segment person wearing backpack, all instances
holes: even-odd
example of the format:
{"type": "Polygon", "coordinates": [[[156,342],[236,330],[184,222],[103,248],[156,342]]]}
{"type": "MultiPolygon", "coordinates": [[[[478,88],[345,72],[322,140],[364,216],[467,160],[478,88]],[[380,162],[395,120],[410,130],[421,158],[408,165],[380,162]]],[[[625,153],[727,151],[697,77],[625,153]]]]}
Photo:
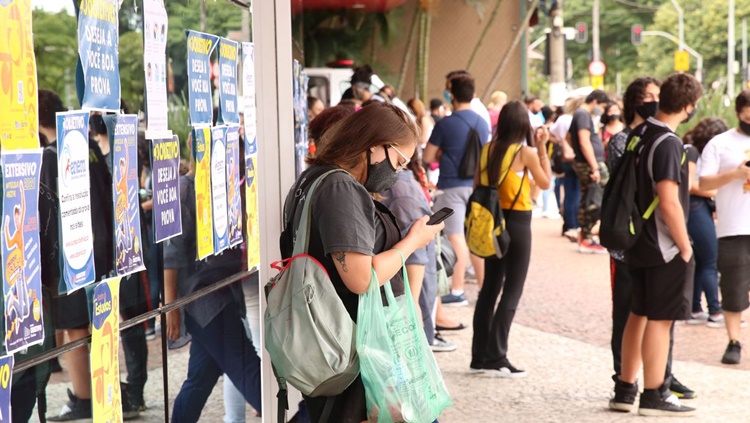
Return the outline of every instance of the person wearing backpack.
{"type": "Polygon", "coordinates": [[[485,258],[485,279],[478,297],[473,322],[474,330],[470,371],[493,377],[513,378],[525,376],[525,372],[513,366],[507,357],[510,328],[521,297],[529,266],[531,250],[531,223],[532,207],[530,175],[541,189],[546,189],[550,186],[551,170],[545,146],[549,139],[549,133],[545,127],[538,128],[533,136],[527,108],[520,102],[514,101],[505,105],[499,116],[498,129],[492,142],[483,148],[483,157],[488,157],[487,162],[480,165],[475,182],[477,186],[483,173],[487,175],[490,186],[497,186],[500,204],[510,238],[508,250],[502,258],[485,258]],[[495,306],[502,289],[499,305],[495,306]],[[536,148],[528,147],[533,144],[536,148]]]}
{"type": "Polygon", "coordinates": [[[453,209],[455,213],[445,221],[446,226],[445,233],[458,257],[454,270],[451,293],[441,298],[444,306],[461,306],[468,305],[464,292],[464,276],[470,257],[479,281],[483,280],[483,264],[480,258],[470,255],[466,241],[463,222],[469,197],[472,192],[473,178],[478,160],[468,163],[470,158],[477,159],[482,146],[489,137],[489,127],[486,121],[472,110],[472,102],[474,98],[475,84],[474,78],[467,74],[461,74],[450,79],[450,91],[454,106],[453,114],[443,119],[436,125],[424,151],[423,160],[427,163],[440,163],[440,174],[437,187],[443,193],[435,197],[433,210],[439,210],[445,207],[453,209]]]}
{"type": "MultiPolygon", "coordinates": [[[[396,219],[387,208],[373,198],[372,193],[386,193],[398,181],[398,172],[405,170],[416,149],[419,137],[417,126],[407,114],[395,106],[377,102],[373,102],[340,121],[324,134],[315,158],[309,160],[310,167],[302,173],[286,197],[284,212],[285,229],[280,240],[281,258],[291,258],[294,247],[294,233],[298,231],[305,203],[310,200],[309,243],[306,253],[320,263],[325,269],[346,314],[356,323],[359,306],[359,296],[369,290],[373,268],[381,286],[390,280],[395,297],[404,296],[405,290],[402,274],[402,255],[406,260],[417,250],[425,248],[445,225],[426,225],[427,215],[414,222],[403,239],[396,219]],[[310,199],[306,195],[312,184],[329,171],[339,169],[322,180],[310,199]]],[[[360,375],[355,377],[345,390],[335,396],[304,396],[311,422],[359,423],[368,419],[365,398],[365,389],[360,375]]],[[[305,357],[300,356],[299,361],[304,363],[305,357]]]]}
{"type": "Polygon", "coordinates": [[[695,262],[686,223],[689,209],[689,170],[682,141],[674,132],[681,123],[689,121],[697,112],[697,104],[703,92],[702,86],[694,77],[684,74],[675,74],[666,79],[661,87],[659,112],[631,132],[627,143],[637,142],[640,149],[637,161],[623,159],[619,166],[630,164],[635,167],[635,204],[639,211],[654,210],[651,216],[645,217],[641,229],[637,230],[634,244],[624,252],[632,283],[631,311],[625,326],[622,343],[622,366],[620,375],[615,382],[615,394],[609,403],[611,410],[631,412],[639,392],[636,378],[643,363],[644,390],[640,397],[639,414],[650,416],[689,416],[695,414],[695,409],[681,405],[676,396],[670,392],[670,377],[664,377],[670,349],[670,333],[674,320],[688,320],[691,311],[695,262]]]}

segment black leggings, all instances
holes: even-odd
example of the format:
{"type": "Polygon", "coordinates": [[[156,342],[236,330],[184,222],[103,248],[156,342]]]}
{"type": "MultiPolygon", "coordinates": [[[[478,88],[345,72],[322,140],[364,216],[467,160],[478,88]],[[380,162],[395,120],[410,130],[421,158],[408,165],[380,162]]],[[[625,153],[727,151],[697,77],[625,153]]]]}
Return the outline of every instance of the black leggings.
{"type": "Polygon", "coordinates": [[[507,229],[511,238],[509,250],[503,259],[491,258],[485,260],[485,279],[477,301],[473,322],[474,331],[471,368],[497,368],[508,364],[507,355],[510,328],[522,294],[529,267],[531,247],[531,211],[504,211],[507,229]],[[501,290],[502,294],[499,304],[495,307],[501,290]]]}

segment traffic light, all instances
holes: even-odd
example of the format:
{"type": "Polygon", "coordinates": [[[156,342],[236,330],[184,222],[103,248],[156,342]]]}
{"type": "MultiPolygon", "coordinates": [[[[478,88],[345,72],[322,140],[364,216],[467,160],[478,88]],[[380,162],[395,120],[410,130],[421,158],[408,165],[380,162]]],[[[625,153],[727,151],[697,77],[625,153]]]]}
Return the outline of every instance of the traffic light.
{"type": "Polygon", "coordinates": [[[643,27],[642,25],[636,24],[631,27],[631,43],[636,46],[642,44],[643,27]]]}
{"type": "Polygon", "coordinates": [[[580,22],[576,24],[576,42],[579,43],[586,43],[588,39],[587,26],[588,25],[584,22],[580,22]]]}

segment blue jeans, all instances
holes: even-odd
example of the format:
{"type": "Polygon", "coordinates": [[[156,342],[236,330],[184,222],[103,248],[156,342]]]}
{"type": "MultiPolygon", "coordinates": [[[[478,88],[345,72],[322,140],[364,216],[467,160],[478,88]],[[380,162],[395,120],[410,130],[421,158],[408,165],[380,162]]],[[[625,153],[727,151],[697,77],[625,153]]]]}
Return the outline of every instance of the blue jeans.
{"type": "Polygon", "coordinates": [[[186,327],[192,336],[187,378],[175,400],[172,417],[172,423],[197,422],[208,398],[221,375],[226,374],[235,386],[239,387],[245,399],[260,414],[262,409],[261,394],[261,362],[250,339],[246,335],[246,331],[238,310],[233,307],[225,307],[206,327],[202,327],[187,314],[185,316],[186,327]]]}
{"type": "Polygon", "coordinates": [[[718,296],[718,272],[717,268],[718,246],[716,231],[712,214],[705,199],[701,197],[691,196],[688,226],[689,235],[693,243],[693,248],[696,262],[692,311],[697,312],[702,311],[701,300],[701,294],[705,293],[710,315],[721,312],[721,308],[718,296]]]}
{"type": "Polygon", "coordinates": [[[577,175],[571,163],[565,163],[564,166],[565,169],[563,187],[564,187],[564,201],[563,205],[564,215],[564,223],[563,230],[576,229],[580,227],[578,220],[578,214],[580,203],[580,183],[577,175]]]}

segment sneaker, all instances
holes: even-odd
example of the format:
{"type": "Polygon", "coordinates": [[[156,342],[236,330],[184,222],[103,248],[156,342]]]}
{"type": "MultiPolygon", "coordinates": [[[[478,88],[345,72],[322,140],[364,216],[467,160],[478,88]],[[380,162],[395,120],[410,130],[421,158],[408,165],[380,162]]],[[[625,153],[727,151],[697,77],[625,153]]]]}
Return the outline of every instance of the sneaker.
{"type": "Polygon", "coordinates": [[[54,422],[62,422],[86,419],[92,419],[92,406],[91,399],[81,399],[77,397],[69,389],[67,390],[69,401],[62,407],[58,416],[47,417],[47,420],[54,422]]]}
{"type": "MultiPolygon", "coordinates": [[[[724,317],[723,313],[717,313],[717,314],[709,316],[707,320],[707,326],[713,328],[717,328],[721,329],[726,327],[725,317],[724,317]]],[[[743,319],[740,324],[740,328],[744,328],[748,325],[743,319]]]]}
{"type": "Polygon", "coordinates": [[[518,369],[508,362],[496,368],[485,368],[483,374],[488,377],[499,378],[521,378],[526,377],[526,373],[524,370],[518,369]]]}
{"type": "Polygon", "coordinates": [[[697,398],[697,393],[681,383],[672,375],[671,380],[669,387],[670,392],[680,399],[685,399],[685,400],[697,398]]]}
{"type": "Polygon", "coordinates": [[[128,392],[128,386],[125,382],[120,384],[121,390],[122,408],[122,412],[123,420],[131,420],[140,417],[140,406],[134,402],[131,396],[128,392]]]}
{"type": "Polygon", "coordinates": [[[569,229],[563,233],[564,238],[565,237],[571,242],[575,243],[579,241],[580,234],[580,229],[569,229]]]}
{"type": "Polygon", "coordinates": [[[443,306],[456,307],[462,306],[466,306],[469,304],[465,297],[465,293],[458,295],[448,294],[441,297],[442,303],[443,306]]]}
{"type": "Polygon", "coordinates": [[[456,350],[457,346],[450,342],[445,341],[437,331],[434,336],[433,344],[431,346],[431,350],[434,352],[451,352],[456,350]]]}
{"type": "Polygon", "coordinates": [[[609,402],[609,408],[614,411],[629,412],[633,411],[636,398],[639,391],[637,381],[633,384],[625,383],[620,380],[618,375],[614,375],[613,379],[615,383],[614,391],[614,395],[609,402]]]}
{"type": "Polygon", "coordinates": [[[670,393],[665,385],[663,388],[652,390],[644,390],[640,397],[639,414],[643,416],[691,416],[695,415],[695,409],[681,405],[679,399],[674,395],[670,393]]]}
{"type": "Polygon", "coordinates": [[[737,341],[730,341],[722,358],[721,362],[724,364],[739,364],[741,357],[741,344],[737,341]]]}
{"type": "Polygon", "coordinates": [[[469,371],[470,374],[481,374],[485,373],[485,369],[476,367],[470,366],[469,371]]]}
{"type": "Polygon", "coordinates": [[[704,324],[708,321],[710,316],[707,312],[701,311],[699,312],[695,312],[691,313],[691,315],[690,319],[685,322],[689,325],[697,325],[704,324]]]}
{"type": "Polygon", "coordinates": [[[544,218],[552,220],[557,220],[561,218],[561,216],[558,211],[552,210],[554,211],[543,211],[541,215],[544,218]]]}
{"type": "Polygon", "coordinates": [[[145,330],[145,337],[147,341],[151,341],[155,339],[156,339],[156,334],[155,329],[151,328],[149,328],[145,330]]]}
{"type": "Polygon", "coordinates": [[[579,242],[579,252],[583,254],[608,254],[608,250],[599,244],[593,241],[584,241],[579,242]]]}

